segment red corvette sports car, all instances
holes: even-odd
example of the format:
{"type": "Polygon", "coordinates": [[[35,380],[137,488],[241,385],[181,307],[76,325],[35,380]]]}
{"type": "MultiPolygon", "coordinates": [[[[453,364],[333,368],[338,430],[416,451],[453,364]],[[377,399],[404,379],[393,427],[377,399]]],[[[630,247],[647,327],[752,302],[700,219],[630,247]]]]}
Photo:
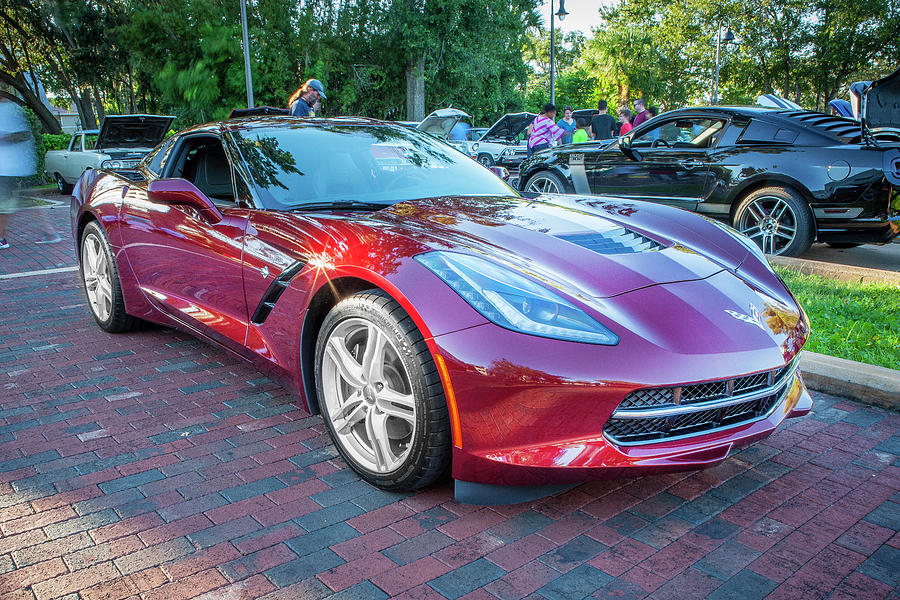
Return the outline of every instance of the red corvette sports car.
{"type": "Polygon", "coordinates": [[[285,382],[314,414],[320,412],[341,455],[366,481],[387,490],[414,490],[452,473],[458,500],[484,504],[519,501],[587,480],[704,468],[722,462],[732,449],[769,436],[784,419],[808,413],[812,402],[797,371],[797,357],[810,331],[807,317],[754,244],[724,225],[672,207],[606,197],[522,196],[466,155],[418,131],[373,120],[260,117],[231,120],[187,129],[162,143],[133,171],[85,173],[73,193],[72,222],[89,307],[98,324],[110,333],[128,330],[145,320],[177,327],[234,351],[285,382]]]}

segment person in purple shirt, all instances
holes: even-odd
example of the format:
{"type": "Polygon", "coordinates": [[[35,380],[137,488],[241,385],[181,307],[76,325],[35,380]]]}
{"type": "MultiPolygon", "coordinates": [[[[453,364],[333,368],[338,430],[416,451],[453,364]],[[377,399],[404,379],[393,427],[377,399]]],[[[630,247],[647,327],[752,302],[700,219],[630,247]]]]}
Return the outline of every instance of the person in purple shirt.
{"type": "Polygon", "coordinates": [[[646,109],[645,103],[644,99],[640,98],[634,101],[634,105],[635,115],[632,122],[632,126],[636,127],[651,118],[650,114],[646,109]]]}

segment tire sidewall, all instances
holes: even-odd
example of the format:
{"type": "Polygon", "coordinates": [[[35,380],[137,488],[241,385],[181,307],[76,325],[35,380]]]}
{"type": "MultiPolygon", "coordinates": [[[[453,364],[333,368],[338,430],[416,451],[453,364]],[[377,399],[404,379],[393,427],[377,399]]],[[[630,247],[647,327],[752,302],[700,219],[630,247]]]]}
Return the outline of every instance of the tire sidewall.
{"type": "Polygon", "coordinates": [[[87,298],[87,291],[85,279],[85,271],[84,252],[85,242],[90,235],[99,239],[102,250],[106,257],[110,271],[110,283],[112,299],[110,313],[108,319],[102,321],[95,312],[88,297],[88,307],[91,314],[99,326],[106,331],[116,332],[122,327],[117,327],[117,320],[121,321],[125,318],[123,301],[116,263],[108,240],[103,230],[95,221],[91,221],[85,228],[81,237],[78,250],[79,254],[79,271],[86,298],[87,298]]]}
{"type": "Polygon", "coordinates": [[[559,176],[550,171],[542,170],[530,176],[525,184],[524,189],[527,190],[534,180],[538,178],[545,178],[553,181],[559,191],[557,193],[566,193],[566,186],[559,176]]]}
{"type": "Polygon", "coordinates": [[[489,167],[494,165],[494,160],[489,154],[483,153],[478,155],[477,160],[482,166],[489,167]]]}
{"type": "Polygon", "coordinates": [[[365,480],[384,489],[402,489],[406,487],[405,483],[416,478],[420,463],[426,454],[429,422],[427,418],[428,408],[424,400],[427,394],[423,368],[412,341],[390,314],[377,304],[358,295],[347,298],[334,307],[324,321],[316,344],[314,372],[316,391],[322,416],[337,449],[343,459],[365,480]],[[385,473],[377,473],[360,464],[344,450],[330,418],[324,396],[322,369],[327,340],[340,323],[351,318],[359,318],[371,321],[388,335],[408,374],[413,394],[416,400],[416,414],[415,431],[407,457],[396,470],[385,473]]]}

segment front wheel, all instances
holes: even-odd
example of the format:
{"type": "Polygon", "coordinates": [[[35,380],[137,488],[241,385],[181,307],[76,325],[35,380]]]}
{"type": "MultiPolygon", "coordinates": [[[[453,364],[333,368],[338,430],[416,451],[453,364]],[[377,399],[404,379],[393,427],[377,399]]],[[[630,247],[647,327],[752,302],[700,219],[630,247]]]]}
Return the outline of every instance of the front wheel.
{"type": "Polygon", "coordinates": [[[490,167],[494,165],[494,160],[490,154],[483,153],[477,155],[477,161],[482,165],[486,167],[490,167]]]}
{"type": "Polygon", "coordinates": [[[366,481],[385,490],[408,491],[431,484],[445,473],[450,462],[450,427],[446,402],[437,370],[421,334],[403,308],[389,296],[380,290],[370,290],[349,296],[334,307],[325,319],[317,342],[315,362],[315,377],[319,402],[324,421],[341,456],[366,481]]]}
{"type": "Polygon", "coordinates": [[[133,330],[140,324],[139,320],[127,314],[115,261],[105,234],[95,220],[86,226],[82,235],[80,247],[81,255],[81,275],[91,312],[99,326],[106,331],[114,333],[133,330]]]}
{"type": "Polygon", "coordinates": [[[565,193],[566,189],[565,185],[558,175],[549,171],[539,171],[528,179],[524,191],[528,192],[543,193],[565,193]]]}
{"type": "Polygon", "coordinates": [[[69,184],[65,182],[64,178],[58,173],[56,173],[55,178],[59,193],[65,195],[71,194],[73,190],[74,186],[69,184]]]}
{"type": "Polygon", "coordinates": [[[783,187],[767,187],[750,193],[740,202],[735,212],[733,223],[735,228],[755,242],[767,254],[789,256],[798,256],[807,251],[813,240],[813,218],[808,204],[794,190],[783,187]]]}

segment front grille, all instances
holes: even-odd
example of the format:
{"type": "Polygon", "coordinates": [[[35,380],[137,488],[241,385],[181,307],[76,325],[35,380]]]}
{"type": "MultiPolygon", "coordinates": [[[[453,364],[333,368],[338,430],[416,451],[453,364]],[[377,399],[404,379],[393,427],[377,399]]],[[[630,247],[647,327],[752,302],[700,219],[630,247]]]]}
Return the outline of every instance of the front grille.
{"type": "Polygon", "coordinates": [[[604,427],[604,433],[616,443],[625,444],[652,442],[701,433],[758,419],[768,414],[783,397],[792,381],[796,363],[791,363],[782,368],[720,381],[666,388],[656,388],[637,390],[627,395],[604,427]]]}

